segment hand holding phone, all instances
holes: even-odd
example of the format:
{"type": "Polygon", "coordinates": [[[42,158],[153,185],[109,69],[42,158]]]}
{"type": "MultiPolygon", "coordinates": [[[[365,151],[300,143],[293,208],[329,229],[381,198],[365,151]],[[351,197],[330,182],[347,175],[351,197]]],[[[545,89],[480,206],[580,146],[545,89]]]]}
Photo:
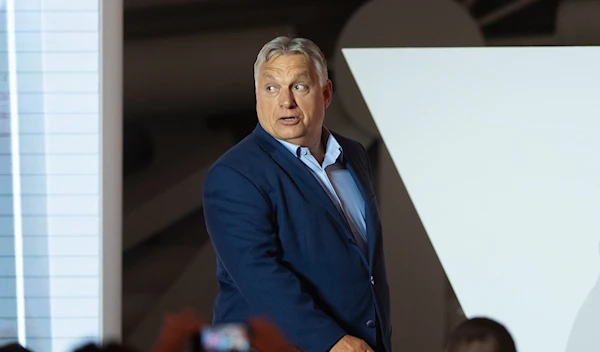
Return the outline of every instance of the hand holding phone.
{"type": "Polygon", "coordinates": [[[201,332],[193,337],[194,352],[228,352],[232,351],[241,352],[249,352],[251,343],[250,340],[250,332],[249,327],[245,324],[222,324],[224,325],[208,326],[203,328],[201,332]]]}
{"type": "Polygon", "coordinates": [[[192,338],[192,348],[193,352],[231,352],[229,351],[244,352],[254,351],[259,352],[302,352],[299,348],[291,344],[277,326],[267,319],[259,317],[254,317],[249,319],[248,323],[224,324],[213,326],[207,326],[196,332],[192,338]]]}

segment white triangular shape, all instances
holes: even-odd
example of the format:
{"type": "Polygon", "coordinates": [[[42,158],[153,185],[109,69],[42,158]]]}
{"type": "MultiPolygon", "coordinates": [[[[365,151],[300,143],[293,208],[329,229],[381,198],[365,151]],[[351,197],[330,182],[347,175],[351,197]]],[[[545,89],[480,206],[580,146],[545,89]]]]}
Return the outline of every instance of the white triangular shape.
{"type": "Polygon", "coordinates": [[[507,325],[522,352],[583,352],[600,350],[600,304],[583,303],[600,301],[600,288],[594,288],[600,272],[600,238],[600,47],[533,48],[343,49],[344,55],[452,285],[467,316],[489,316],[507,325]]]}

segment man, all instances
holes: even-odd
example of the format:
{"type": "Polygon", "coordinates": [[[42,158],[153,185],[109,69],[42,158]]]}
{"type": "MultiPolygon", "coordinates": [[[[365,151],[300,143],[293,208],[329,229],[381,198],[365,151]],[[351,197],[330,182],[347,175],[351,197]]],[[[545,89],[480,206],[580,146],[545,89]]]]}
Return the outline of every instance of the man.
{"type": "Polygon", "coordinates": [[[479,317],[466,320],[459,324],[449,337],[446,347],[446,352],[516,352],[516,347],[511,335],[505,327],[496,321],[486,318],[479,317]]]}
{"type": "Polygon", "coordinates": [[[328,78],[325,58],[317,46],[308,39],[279,37],[265,45],[259,53],[254,67],[258,124],[251,134],[221,157],[212,167],[207,176],[204,188],[204,207],[207,228],[218,258],[217,273],[220,289],[214,308],[214,323],[241,322],[253,315],[264,315],[278,325],[292,343],[305,352],[344,351],[391,351],[390,302],[382,246],[381,228],[367,154],[360,144],[329,131],[323,127],[325,112],[332,99],[332,83],[328,78]]]}

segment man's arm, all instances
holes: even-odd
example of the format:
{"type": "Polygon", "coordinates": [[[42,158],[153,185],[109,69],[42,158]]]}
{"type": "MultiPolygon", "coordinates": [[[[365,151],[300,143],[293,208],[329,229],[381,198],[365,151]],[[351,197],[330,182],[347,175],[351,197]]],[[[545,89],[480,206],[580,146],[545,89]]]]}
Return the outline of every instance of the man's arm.
{"type": "Polygon", "coordinates": [[[341,339],[346,333],[334,320],[318,308],[310,295],[305,292],[299,279],[293,272],[280,263],[280,250],[271,208],[265,195],[243,174],[225,165],[217,165],[211,169],[205,182],[203,203],[207,228],[216,252],[222,263],[253,311],[264,314],[280,327],[289,338],[304,351],[327,351],[341,339]]]}

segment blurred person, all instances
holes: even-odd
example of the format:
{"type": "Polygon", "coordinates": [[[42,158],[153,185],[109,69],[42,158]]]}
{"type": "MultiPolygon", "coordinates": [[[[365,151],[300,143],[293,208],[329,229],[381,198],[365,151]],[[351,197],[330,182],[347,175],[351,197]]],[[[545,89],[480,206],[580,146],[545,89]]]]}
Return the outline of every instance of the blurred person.
{"type": "Polygon", "coordinates": [[[203,202],[207,229],[217,256],[217,277],[220,289],[214,305],[214,323],[242,322],[252,315],[265,316],[274,322],[295,345],[305,352],[341,351],[391,351],[390,299],[383,254],[381,226],[373,186],[369,159],[364,146],[327,129],[323,124],[326,111],[332,100],[332,83],[328,78],[326,59],[320,50],[310,39],[278,37],[264,45],[258,54],[254,67],[257,125],[253,132],[222,156],[211,168],[205,180],[203,202]]]}
{"type": "Polygon", "coordinates": [[[4,345],[0,346],[0,352],[29,352],[31,351],[27,349],[22,346],[18,343],[14,342],[16,343],[11,343],[4,345]]]}
{"type": "Polygon", "coordinates": [[[196,314],[192,309],[185,309],[180,312],[174,313],[166,313],[164,317],[162,326],[153,350],[155,352],[177,352],[184,351],[189,344],[191,338],[194,334],[199,333],[205,324],[196,314]]]}
{"type": "MultiPolygon", "coordinates": [[[[189,344],[193,335],[201,332],[202,328],[206,326],[198,316],[191,309],[187,309],[177,313],[169,313],[165,314],[159,335],[154,348],[152,352],[181,352],[185,351],[189,344]]],[[[250,330],[250,344],[254,351],[259,352],[296,352],[300,351],[288,341],[283,334],[272,322],[265,318],[259,317],[252,317],[246,322],[250,330]]]]}
{"type": "Polygon", "coordinates": [[[111,342],[103,345],[99,345],[95,343],[89,343],[78,348],[73,352],[138,352],[135,350],[115,342],[111,342]]]}
{"type": "Polygon", "coordinates": [[[491,319],[479,317],[466,320],[459,324],[450,335],[447,342],[445,352],[516,352],[516,347],[511,335],[507,329],[501,324],[491,319]]]}

